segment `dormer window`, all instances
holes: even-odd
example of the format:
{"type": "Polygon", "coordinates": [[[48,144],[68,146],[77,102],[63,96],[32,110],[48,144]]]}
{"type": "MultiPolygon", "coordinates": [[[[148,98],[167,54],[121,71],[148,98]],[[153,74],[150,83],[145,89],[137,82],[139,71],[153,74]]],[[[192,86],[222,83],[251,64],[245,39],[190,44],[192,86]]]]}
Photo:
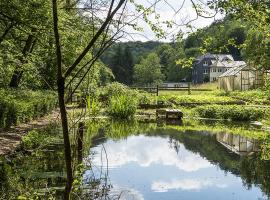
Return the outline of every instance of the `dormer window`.
{"type": "Polygon", "coordinates": [[[208,61],[204,61],[203,64],[203,66],[208,66],[208,61]]]}

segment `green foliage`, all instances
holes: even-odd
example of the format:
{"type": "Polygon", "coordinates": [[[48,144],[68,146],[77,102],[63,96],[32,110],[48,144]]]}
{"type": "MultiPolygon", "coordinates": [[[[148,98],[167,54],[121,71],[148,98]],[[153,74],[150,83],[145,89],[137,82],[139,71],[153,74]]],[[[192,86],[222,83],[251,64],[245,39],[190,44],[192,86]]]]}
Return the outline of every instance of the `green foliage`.
{"type": "Polygon", "coordinates": [[[141,86],[148,85],[153,85],[160,84],[164,78],[164,76],[161,72],[161,69],[162,67],[160,63],[160,60],[157,54],[153,53],[150,53],[146,58],[142,59],[140,63],[134,66],[134,80],[136,85],[143,85],[141,86]]]}
{"type": "Polygon", "coordinates": [[[137,99],[130,95],[115,95],[111,97],[109,107],[109,115],[110,115],[115,118],[124,119],[128,119],[133,118],[136,112],[137,106],[137,99]]]}
{"type": "Polygon", "coordinates": [[[235,59],[238,60],[242,58],[241,50],[242,46],[241,45],[245,42],[246,36],[246,32],[247,28],[243,25],[247,25],[241,21],[239,21],[228,15],[224,20],[217,21],[212,24],[208,27],[201,29],[196,32],[189,35],[184,42],[184,47],[187,58],[192,57],[196,57],[207,52],[212,53],[227,53],[232,54],[235,59]]]}
{"type": "Polygon", "coordinates": [[[87,103],[87,108],[89,115],[93,116],[97,116],[100,111],[101,107],[101,104],[97,98],[89,96],[88,95],[86,99],[87,103]]]}
{"type": "Polygon", "coordinates": [[[16,90],[5,90],[1,89],[0,92],[1,99],[0,100],[0,127],[8,128],[12,125],[16,125],[16,124],[29,121],[32,119],[42,116],[51,111],[56,107],[57,99],[55,93],[50,91],[40,91],[20,90],[20,93],[16,90]]]}
{"type": "Polygon", "coordinates": [[[33,131],[29,131],[26,135],[22,137],[22,141],[23,141],[24,148],[29,149],[37,148],[38,147],[44,142],[47,137],[45,134],[42,134],[35,130],[31,130],[33,131]]]}
{"type": "MultiPolygon", "coordinates": [[[[243,100],[250,103],[259,104],[270,104],[269,93],[269,89],[268,91],[265,87],[265,90],[261,90],[259,89],[255,90],[251,90],[242,92],[238,91],[234,91],[226,94],[228,96],[237,99],[243,100]]],[[[267,81],[266,83],[268,84],[267,81]]]]}
{"type": "Polygon", "coordinates": [[[117,82],[113,82],[113,83],[106,85],[106,86],[99,89],[100,93],[100,97],[99,97],[102,102],[106,102],[104,103],[107,104],[109,103],[112,96],[117,95],[125,95],[134,96],[132,97],[136,98],[138,94],[138,91],[130,89],[128,86],[122,84],[117,82]]]}
{"type": "Polygon", "coordinates": [[[233,121],[246,121],[259,120],[267,116],[269,113],[266,112],[265,109],[261,108],[250,107],[240,106],[235,106],[237,105],[231,106],[210,105],[208,106],[201,106],[196,108],[195,111],[199,116],[204,118],[223,119],[229,119],[233,121]]]}
{"type": "Polygon", "coordinates": [[[170,95],[169,94],[168,99],[174,100],[173,101],[180,104],[183,103],[207,103],[211,104],[216,103],[226,103],[235,101],[233,98],[224,96],[218,96],[214,94],[209,93],[207,94],[201,94],[183,95],[170,95]]]}

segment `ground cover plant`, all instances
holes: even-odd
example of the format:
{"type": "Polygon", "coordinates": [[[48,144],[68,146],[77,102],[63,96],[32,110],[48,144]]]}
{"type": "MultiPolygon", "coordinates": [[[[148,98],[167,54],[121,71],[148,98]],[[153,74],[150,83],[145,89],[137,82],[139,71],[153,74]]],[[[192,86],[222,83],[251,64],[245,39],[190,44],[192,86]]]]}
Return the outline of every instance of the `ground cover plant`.
{"type": "Polygon", "coordinates": [[[267,110],[263,108],[232,105],[223,106],[221,105],[208,105],[206,106],[200,106],[196,108],[195,109],[196,114],[200,117],[204,118],[221,119],[228,119],[234,121],[246,121],[259,120],[265,118],[269,115],[269,111],[265,111],[267,110]]]}
{"type": "Polygon", "coordinates": [[[258,90],[240,91],[236,91],[230,92],[226,94],[225,95],[229,96],[227,97],[231,97],[237,99],[243,100],[249,103],[258,104],[270,104],[269,92],[266,90],[256,89],[258,90]]]}
{"type": "Polygon", "coordinates": [[[42,91],[20,90],[19,94],[17,90],[7,90],[1,89],[0,92],[1,99],[0,100],[0,128],[8,128],[12,125],[29,121],[32,119],[42,116],[51,111],[56,107],[57,101],[57,97],[55,92],[47,91],[42,91]]]}

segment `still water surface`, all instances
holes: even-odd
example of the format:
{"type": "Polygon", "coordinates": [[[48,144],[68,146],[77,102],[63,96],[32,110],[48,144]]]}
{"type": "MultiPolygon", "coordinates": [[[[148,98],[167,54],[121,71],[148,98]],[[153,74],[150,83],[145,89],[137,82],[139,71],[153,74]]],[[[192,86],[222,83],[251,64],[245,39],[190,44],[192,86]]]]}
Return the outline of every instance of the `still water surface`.
{"type": "Polygon", "coordinates": [[[99,176],[106,172],[107,177],[113,187],[109,193],[112,196],[120,194],[120,199],[149,200],[156,200],[161,199],[172,200],[176,199],[195,200],[203,199],[214,200],[219,199],[230,200],[245,200],[268,199],[266,195],[258,185],[254,185],[250,177],[241,175],[241,173],[253,173],[253,169],[248,166],[251,162],[256,162],[252,158],[256,157],[255,152],[259,151],[259,143],[255,140],[226,133],[214,134],[206,132],[197,132],[191,131],[179,132],[169,129],[162,129],[160,130],[154,130],[154,134],[146,134],[142,133],[129,136],[127,138],[114,140],[109,138],[98,144],[90,150],[90,156],[88,158],[92,160],[93,170],[86,171],[84,175],[85,180],[91,175],[99,176]]]}
{"type": "MultiPolygon", "coordinates": [[[[217,200],[267,200],[270,195],[270,161],[262,159],[262,153],[269,155],[269,144],[265,140],[257,140],[240,136],[236,134],[231,134],[221,130],[216,133],[209,131],[191,131],[190,129],[199,125],[190,124],[183,126],[160,126],[156,124],[129,123],[129,124],[106,122],[108,123],[92,123],[85,132],[84,139],[84,162],[85,166],[82,177],[84,185],[79,189],[83,194],[74,195],[72,199],[95,199],[146,200],[217,200]]],[[[15,199],[20,195],[30,196],[34,194],[40,195],[41,200],[45,195],[60,199],[65,183],[65,168],[63,147],[61,143],[47,145],[32,152],[26,154],[22,152],[9,157],[0,159],[0,200],[15,199]]]]}

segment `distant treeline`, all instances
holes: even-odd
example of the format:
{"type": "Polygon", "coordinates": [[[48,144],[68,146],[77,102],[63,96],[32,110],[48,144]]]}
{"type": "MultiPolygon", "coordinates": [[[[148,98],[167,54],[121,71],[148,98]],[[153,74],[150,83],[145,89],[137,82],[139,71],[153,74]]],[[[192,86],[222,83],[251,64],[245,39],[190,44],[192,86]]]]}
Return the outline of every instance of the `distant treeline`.
{"type": "Polygon", "coordinates": [[[231,54],[235,60],[243,60],[245,53],[242,49],[242,46],[245,41],[247,36],[248,26],[244,26],[242,22],[231,17],[227,16],[224,20],[216,21],[208,27],[201,29],[194,33],[192,33],[185,39],[181,38],[174,42],[166,43],[153,41],[143,42],[138,41],[134,42],[120,42],[115,44],[108,49],[101,58],[102,62],[110,68],[115,76],[116,81],[130,85],[135,84],[140,85],[155,84],[164,81],[177,82],[185,80],[190,82],[191,76],[191,68],[189,67],[183,66],[179,60],[187,60],[201,55],[205,53],[210,53],[231,54]]]}

